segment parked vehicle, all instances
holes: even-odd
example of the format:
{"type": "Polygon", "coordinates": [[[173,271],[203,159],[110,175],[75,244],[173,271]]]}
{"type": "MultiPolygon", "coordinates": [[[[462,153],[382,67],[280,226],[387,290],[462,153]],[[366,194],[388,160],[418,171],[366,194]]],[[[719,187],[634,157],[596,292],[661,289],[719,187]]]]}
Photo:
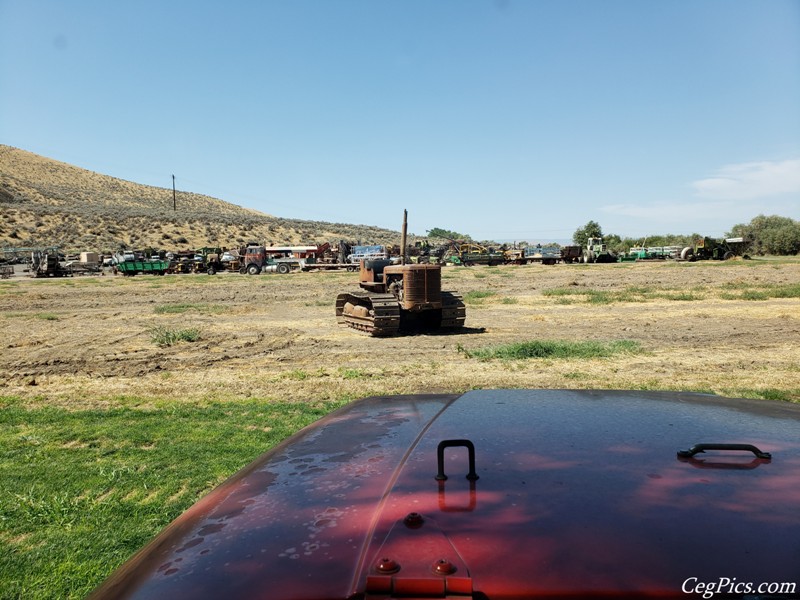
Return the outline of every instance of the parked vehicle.
{"type": "Polygon", "coordinates": [[[385,245],[356,245],[351,247],[351,252],[347,257],[347,262],[351,264],[357,265],[362,261],[385,260],[389,259],[389,255],[385,245]]]}
{"type": "Polygon", "coordinates": [[[693,393],[592,390],[477,390],[466,393],[374,397],[351,403],[274,447],[193,506],[118,570],[91,596],[90,600],[177,599],[361,600],[371,598],[531,599],[536,598],[691,598],[711,589],[726,598],[798,598],[800,587],[798,490],[800,486],[800,406],[788,403],[725,398],[693,393]]]}
{"type": "Polygon", "coordinates": [[[728,260],[738,256],[742,255],[746,243],[744,237],[738,237],[722,239],[716,239],[708,237],[704,237],[696,240],[693,246],[686,247],[682,250],[680,255],[681,259],[690,261],[703,260],[728,260]]]}
{"type": "Polygon", "coordinates": [[[132,252],[126,252],[115,255],[113,268],[118,272],[126,276],[134,276],[138,274],[146,274],[163,275],[171,268],[171,263],[168,259],[154,258],[145,258],[142,256],[137,256],[132,252]]]}
{"type": "Polygon", "coordinates": [[[506,261],[506,257],[502,251],[471,242],[454,242],[445,257],[445,261],[457,265],[471,266],[481,264],[491,266],[502,264],[506,261]]]}
{"type": "Polygon", "coordinates": [[[573,245],[562,246],[560,251],[561,255],[561,259],[563,263],[570,264],[580,262],[582,257],[582,246],[573,245]]]}
{"type": "Polygon", "coordinates": [[[583,251],[582,260],[583,263],[609,263],[617,261],[617,256],[608,249],[602,238],[589,238],[586,247],[583,251]]]}
{"type": "Polygon", "coordinates": [[[32,251],[29,271],[31,276],[36,278],[53,277],[73,277],[73,270],[71,265],[62,264],[60,255],[57,248],[46,248],[32,251]]]}
{"type": "Polygon", "coordinates": [[[618,262],[648,261],[674,259],[679,257],[681,249],[679,246],[635,246],[630,248],[628,252],[618,257],[618,262]]]}
{"type": "Polygon", "coordinates": [[[539,244],[535,246],[529,246],[524,249],[524,256],[527,262],[539,262],[546,265],[554,265],[561,260],[561,251],[560,247],[553,245],[549,245],[543,246],[539,244]]]}
{"type": "Polygon", "coordinates": [[[240,268],[240,273],[244,274],[255,275],[264,272],[277,272],[282,274],[286,274],[293,270],[302,268],[306,263],[306,259],[301,259],[268,253],[264,246],[250,246],[246,248],[240,268]]]}

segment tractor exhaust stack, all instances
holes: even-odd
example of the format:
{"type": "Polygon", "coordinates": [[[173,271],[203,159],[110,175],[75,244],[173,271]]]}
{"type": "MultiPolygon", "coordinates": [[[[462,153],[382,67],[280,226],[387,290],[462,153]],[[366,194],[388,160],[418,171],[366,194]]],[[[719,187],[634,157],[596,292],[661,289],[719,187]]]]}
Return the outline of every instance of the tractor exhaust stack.
{"type": "Polygon", "coordinates": [[[406,256],[407,234],[407,211],[408,210],[404,209],[404,213],[402,229],[401,236],[401,245],[400,249],[401,257],[401,264],[404,265],[406,264],[406,256]]]}

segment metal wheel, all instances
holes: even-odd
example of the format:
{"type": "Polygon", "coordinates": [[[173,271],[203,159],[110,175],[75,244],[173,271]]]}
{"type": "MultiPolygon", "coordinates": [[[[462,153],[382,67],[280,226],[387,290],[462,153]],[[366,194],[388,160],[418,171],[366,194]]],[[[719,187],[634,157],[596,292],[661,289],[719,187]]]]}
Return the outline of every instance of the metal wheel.
{"type": "Polygon", "coordinates": [[[290,269],[289,265],[288,265],[284,263],[279,263],[277,266],[277,272],[281,274],[285,274],[289,273],[290,269]]]}
{"type": "Polygon", "coordinates": [[[261,269],[260,267],[254,264],[252,264],[247,267],[247,273],[250,275],[256,275],[260,273],[261,269]]]}

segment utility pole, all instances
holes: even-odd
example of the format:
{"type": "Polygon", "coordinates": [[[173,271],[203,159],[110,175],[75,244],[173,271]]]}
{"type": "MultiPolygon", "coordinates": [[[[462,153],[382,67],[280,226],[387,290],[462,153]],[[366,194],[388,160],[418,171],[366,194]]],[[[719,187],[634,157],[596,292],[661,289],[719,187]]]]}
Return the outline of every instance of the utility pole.
{"type": "Polygon", "coordinates": [[[175,212],[177,211],[176,200],[175,178],[175,177],[174,173],[172,176],[173,186],[173,207],[175,212]]]}

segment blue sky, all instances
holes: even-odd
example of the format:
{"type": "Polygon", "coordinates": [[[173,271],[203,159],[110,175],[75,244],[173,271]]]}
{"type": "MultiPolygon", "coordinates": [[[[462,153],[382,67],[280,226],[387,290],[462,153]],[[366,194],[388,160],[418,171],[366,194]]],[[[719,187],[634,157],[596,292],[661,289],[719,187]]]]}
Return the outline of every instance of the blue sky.
{"type": "Polygon", "coordinates": [[[800,219],[800,0],[551,0],[316,0],[250,1],[0,0],[0,142],[122,179],[171,189],[173,173],[179,189],[205,194],[281,217],[365,224],[398,229],[406,207],[412,233],[440,226],[486,240],[566,240],[590,219],[599,222],[605,232],[634,237],[665,233],[699,233],[717,236],[763,212],[800,219]]]}

